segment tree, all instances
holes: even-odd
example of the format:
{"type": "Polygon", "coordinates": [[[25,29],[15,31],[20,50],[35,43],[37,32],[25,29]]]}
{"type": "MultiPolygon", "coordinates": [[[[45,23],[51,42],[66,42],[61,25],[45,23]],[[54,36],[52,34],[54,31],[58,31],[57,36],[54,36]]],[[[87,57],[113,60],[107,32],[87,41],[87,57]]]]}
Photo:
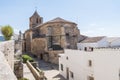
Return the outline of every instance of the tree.
{"type": "Polygon", "coordinates": [[[1,31],[5,39],[6,40],[10,40],[13,34],[13,28],[11,26],[7,25],[5,27],[4,25],[1,29],[1,31]]]}

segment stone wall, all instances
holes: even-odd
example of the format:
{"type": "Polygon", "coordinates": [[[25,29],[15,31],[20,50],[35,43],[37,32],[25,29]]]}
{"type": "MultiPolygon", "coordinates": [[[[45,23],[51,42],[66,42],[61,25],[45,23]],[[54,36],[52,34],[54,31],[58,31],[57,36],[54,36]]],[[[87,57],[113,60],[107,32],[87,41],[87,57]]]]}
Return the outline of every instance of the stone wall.
{"type": "Polygon", "coordinates": [[[13,71],[14,69],[14,42],[15,41],[12,40],[8,41],[0,42],[0,51],[4,53],[4,55],[10,66],[13,71]]]}
{"type": "Polygon", "coordinates": [[[42,54],[45,52],[47,43],[45,38],[36,38],[32,40],[31,46],[32,50],[31,48],[32,51],[31,52],[39,57],[41,53],[42,54]]]}
{"type": "MultiPolygon", "coordinates": [[[[14,74],[12,69],[10,68],[13,67],[12,65],[10,66],[7,61],[5,57],[3,52],[0,51],[0,80],[17,80],[16,76],[14,74]]],[[[1,46],[0,49],[2,48],[1,46]]],[[[4,50],[4,49],[3,48],[3,50],[4,50]]],[[[8,58],[8,60],[9,60],[9,59],[8,58]]]]}
{"type": "Polygon", "coordinates": [[[17,78],[18,79],[23,78],[23,65],[21,61],[20,60],[16,60],[14,66],[14,72],[17,78]]]}
{"type": "Polygon", "coordinates": [[[30,52],[31,52],[31,48],[32,36],[32,31],[26,31],[25,38],[25,43],[26,47],[24,49],[25,51],[30,52]]]}
{"type": "Polygon", "coordinates": [[[49,60],[48,58],[49,62],[53,63],[56,64],[60,63],[59,62],[59,56],[60,52],[61,54],[65,52],[62,50],[60,51],[49,51],[49,58],[48,56],[49,60]]]}

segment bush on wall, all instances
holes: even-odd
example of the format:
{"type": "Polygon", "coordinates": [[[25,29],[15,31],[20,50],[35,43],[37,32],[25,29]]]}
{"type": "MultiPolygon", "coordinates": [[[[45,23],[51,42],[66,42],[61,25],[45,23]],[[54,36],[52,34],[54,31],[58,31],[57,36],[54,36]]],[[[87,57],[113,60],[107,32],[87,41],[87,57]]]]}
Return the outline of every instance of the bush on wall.
{"type": "Polygon", "coordinates": [[[8,25],[4,26],[1,28],[1,31],[5,39],[6,40],[10,40],[14,32],[12,27],[8,25]]]}
{"type": "Polygon", "coordinates": [[[35,61],[33,59],[33,58],[27,55],[22,55],[23,62],[26,63],[27,60],[31,62],[35,61]]]}

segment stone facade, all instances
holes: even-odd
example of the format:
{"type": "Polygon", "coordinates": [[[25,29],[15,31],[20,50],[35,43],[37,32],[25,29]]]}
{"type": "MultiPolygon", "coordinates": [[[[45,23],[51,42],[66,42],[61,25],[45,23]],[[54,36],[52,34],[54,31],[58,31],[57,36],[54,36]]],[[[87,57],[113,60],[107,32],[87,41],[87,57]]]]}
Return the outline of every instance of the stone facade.
{"type": "Polygon", "coordinates": [[[68,21],[61,18],[59,18],[59,17],[45,23],[43,23],[43,18],[39,16],[37,12],[35,12],[32,16],[31,18],[30,16],[30,29],[27,30],[24,34],[24,50],[25,52],[34,53],[32,54],[36,55],[42,59],[43,59],[50,62],[56,63],[58,62],[58,58],[57,60],[56,57],[59,52],[63,52],[64,48],[75,49],[77,49],[77,44],[79,40],[78,41],[80,34],[78,27],[77,29],[77,24],[73,22],[68,21]]]}

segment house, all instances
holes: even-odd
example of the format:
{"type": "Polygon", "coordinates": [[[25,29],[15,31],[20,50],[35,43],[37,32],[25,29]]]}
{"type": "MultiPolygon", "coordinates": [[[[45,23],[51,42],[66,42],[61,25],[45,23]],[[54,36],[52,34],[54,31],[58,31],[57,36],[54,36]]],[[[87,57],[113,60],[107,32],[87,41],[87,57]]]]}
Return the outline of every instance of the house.
{"type": "Polygon", "coordinates": [[[68,80],[120,80],[120,62],[119,64],[120,58],[120,48],[94,48],[93,51],[74,50],[70,50],[66,49],[64,54],[59,54],[59,68],[60,74],[66,78],[68,80]]]}
{"type": "Polygon", "coordinates": [[[81,50],[87,49],[93,47],[93,48],[98,47],[108,47],[109,44],[107,40],[107,37],[103,36],[100,36],[96,37],[88,37],[82,41],[78,43],[77,44],[78,49],[81,50]]]}

